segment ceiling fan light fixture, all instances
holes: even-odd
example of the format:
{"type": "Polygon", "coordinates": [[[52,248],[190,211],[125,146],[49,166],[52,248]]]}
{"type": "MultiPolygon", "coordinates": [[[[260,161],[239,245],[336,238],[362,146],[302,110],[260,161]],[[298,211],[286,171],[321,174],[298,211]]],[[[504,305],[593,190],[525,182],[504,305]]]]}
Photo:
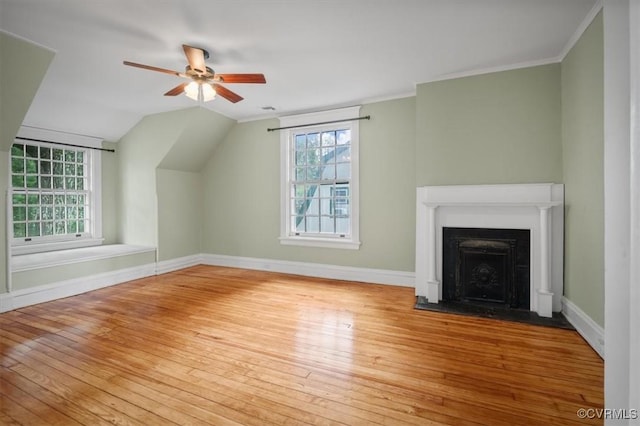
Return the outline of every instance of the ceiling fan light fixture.
{"type": "Polygon", "coordinates": [[[202,82],[192,81],[184,87],[184,91],[186,96],[196,101],[201,102],[207,102],[215,99],[216,95],[216,91],[210,83],[206,83],[202,82]]]}
{"type": "Polygon", "coordinates": [[[206,102],[213,100],[216,96],[216,91],[210,83],[204,83],[201,85],[202,99],[205,103],[206,102]]]}
{"type": "Polygon", "coordinates": [[[185,86],[184,91],[186,96],[194,100],[194,101],[198,101],[200,90],[200,86],[197,82],[193,81],[191,82],[185,86]]]}

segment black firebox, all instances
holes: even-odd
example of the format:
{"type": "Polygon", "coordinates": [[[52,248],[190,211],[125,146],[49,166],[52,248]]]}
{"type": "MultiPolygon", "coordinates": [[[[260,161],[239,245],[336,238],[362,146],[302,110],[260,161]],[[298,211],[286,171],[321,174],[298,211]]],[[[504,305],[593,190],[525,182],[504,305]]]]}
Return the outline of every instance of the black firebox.
{"type": "Polygon", "coordinates": [[[510,309],[530,310],[530,231],[517,229],[461,228],[444,227],[443,232],[443,300],[479,305],[501,306],[510,309]]]}

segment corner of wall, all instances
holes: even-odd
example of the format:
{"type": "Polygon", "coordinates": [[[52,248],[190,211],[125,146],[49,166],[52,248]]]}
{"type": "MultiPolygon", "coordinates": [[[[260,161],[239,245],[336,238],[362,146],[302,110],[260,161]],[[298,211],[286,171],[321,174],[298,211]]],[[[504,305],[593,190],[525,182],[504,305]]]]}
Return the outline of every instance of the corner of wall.
{"type": "Polygon", "coordinates": [[[574,303],[565,297],[562,297],[562,312],[568,321],[575,327],[578,332],[593,349],[597,352],[600,357],[604,359],[605,336],[603,327],[602,327],[594,321],[574,303]]]}
{"type": "Polygon", "coordinates": [[[565,187],[565,297],[597,324],[604,325],[604,129],[603,18],[598,9],[565,56],[561,64],[562,171],[565,187]]]}

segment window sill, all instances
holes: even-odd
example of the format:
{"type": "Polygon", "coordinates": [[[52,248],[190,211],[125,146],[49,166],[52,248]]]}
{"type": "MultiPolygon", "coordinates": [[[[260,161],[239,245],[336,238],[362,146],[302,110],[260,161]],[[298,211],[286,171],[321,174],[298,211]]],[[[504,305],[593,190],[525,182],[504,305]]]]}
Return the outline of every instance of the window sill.
{"type": "Polygon", "coordinates": [[[44,243],[13,245],[11,248],[11,252],[12,256],[17,256],[40,253],[73,249],[98,246],[102,245],[103,239],[101,238],[85,238],[82,239],[44,243]]]}
{"type": "Polygon", "coordinates": [[[122,244],[114,244],[95,247],[89,247],[40,253],[17,255],[11,256],[11,272],[18,272],[71,264],[106,259],[121,256],[150,252],[155,252],[155,247],[138,246],[122,244]]]}
{"type": "Polygon", "coordinates": [[[297,237],[279,237],[280,244],[285,245],[301,246],[323,248],[345,249],[358,250],[361,244],[359,241],[348,240],[333,238],[297,237]]]}

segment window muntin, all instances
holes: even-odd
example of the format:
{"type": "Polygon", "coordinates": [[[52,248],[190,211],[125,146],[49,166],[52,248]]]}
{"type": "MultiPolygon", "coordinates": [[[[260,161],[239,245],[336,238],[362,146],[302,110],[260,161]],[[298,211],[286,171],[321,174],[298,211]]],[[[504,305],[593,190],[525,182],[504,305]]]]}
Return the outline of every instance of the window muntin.
{"type": "Polygon", "coordinates": [[[40,243],[90,237],[92,228],[91,207],[91,153],[89,149],[64,147],[40,142],[14,143],[11,150],[11,169],[12,236],[14,244],[40,243]]]}
{"type": "Polygon", "coordinates": [[[342,237],[350,235],[350,215],[351,145],[351,131],[348,127],[326,130],[312,130],[293,132],[294,142],[291,146],[291,176],[290,189],[291,193],[290,228],[293,235],[311,234],[316,235],[342,237]]]}

